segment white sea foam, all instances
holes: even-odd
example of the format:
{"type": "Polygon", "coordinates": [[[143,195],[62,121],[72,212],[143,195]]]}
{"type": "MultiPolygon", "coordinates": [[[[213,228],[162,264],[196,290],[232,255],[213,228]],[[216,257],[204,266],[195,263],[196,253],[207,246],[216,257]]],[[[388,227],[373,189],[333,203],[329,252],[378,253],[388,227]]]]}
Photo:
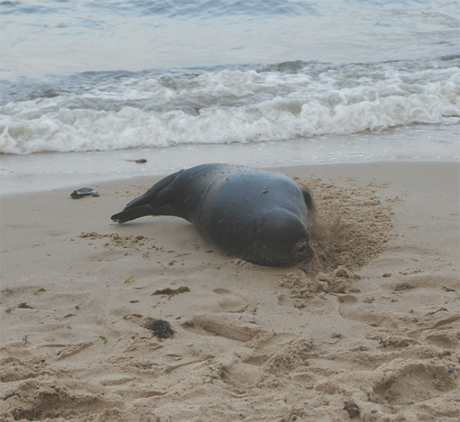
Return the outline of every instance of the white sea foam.
{"type": "Polygon", "coordinates": [[[429,67],[411,70],[386,64],[372,65],[348,65],[333,67],[314,65],[304,65],[302,72],[286,73],[270,70],[237,70],[207,71],[196,74],[175,74],[145,75],[120,79],[113,78],[81,92],[62,93],[52,98],[41,97],[24,101],[13,101],[0,108],[0,152],[15,154],[51,151],[64,152],[72,151],[111,150],[142,147],[163,147],[181,144],[214,144],[276,141],[321,135],[358,133],[414,124],[454,124],[460,122],[460,69],[456,67],[443,68],[429,67]]]}

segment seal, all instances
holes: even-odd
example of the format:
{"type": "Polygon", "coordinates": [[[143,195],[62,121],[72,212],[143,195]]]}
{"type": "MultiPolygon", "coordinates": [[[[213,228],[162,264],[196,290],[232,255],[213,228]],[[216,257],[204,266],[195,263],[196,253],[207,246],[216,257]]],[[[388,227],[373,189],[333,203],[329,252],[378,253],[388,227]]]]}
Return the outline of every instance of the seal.
{"type": "Polygon", "coordinates": [[[261,265],[291,265],[312,259],[314,252],[310,244],[307,223],[308,210],[314,210],[313,200],[309,191],[301,188],[290,178],[283,174],[269,172],[244,166],[214,163],[201,165],[169,175],[157,183],[141,196],[128,203],[123,211],[113,215],[111,219],[121,224],[145,216],[167,215],[180,217],[192,223],[202,236],[219,247],[228,254],[261,265]]]}

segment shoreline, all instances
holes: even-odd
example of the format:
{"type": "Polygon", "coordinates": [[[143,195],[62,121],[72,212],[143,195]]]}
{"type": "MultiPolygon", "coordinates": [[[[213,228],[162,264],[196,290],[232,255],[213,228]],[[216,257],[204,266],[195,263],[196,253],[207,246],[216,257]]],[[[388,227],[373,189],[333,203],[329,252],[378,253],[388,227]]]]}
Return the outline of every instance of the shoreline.
{"type": "Polygon", "coordinates": [[[453,162],[460,163],[459,125],[445,126],[421,126],[389,129],[380,133],[365,133],[346,135],[332,135],[275,142],[257,142],[245,144],[201,144],[179,145],[163,148],[146,148],[100,152],[42,153],[26,155],[0,155],[0,177],[1,195],[18,192],[47,191],[64,187],[76,189],[88,185],[141,176],[155,177],[172,173],[181,169],[212,162],[223,162],[231,164],[241,164],[261,168],[277,168],[291,166],[341,164],[360,164],[382,162],[453,162]],[[141,164],[134,163],[138,159],[146,159],[147,163],[141,164]]]}
{"type": "Polygon", "coordinates": [[[318,257],[325,256],[316,268],[261,267],[224,255],[201,238],[190,223],[175,217],[145,218],[121,225],[111,223],[110,216],[158,180],[159,176],[100,183],[100,197],[71,200],[68,189],[2,196],[1,211],[2,259],[0,389],[4,405],[0,415],[7,422],[23,418],[56,418],[72,422],[143,419],[184,421],[239,420],[280,420],[329,421],[349,418],[343,402],[354,402],[366,420],[432,418],[448,422],[460,418],[457,393],[460,383],[459,301],[460,239],[460,167],[458,163],[387,162],[375,163],[323,165],[276,168],[310,187],[324,231],[314,241],[318,257]],[[160,341],[146,326],[157,318],[171,323],[174,337],[160,341]],[[155,295],[155,290],[189,287],[190,293],[155,295]]]}

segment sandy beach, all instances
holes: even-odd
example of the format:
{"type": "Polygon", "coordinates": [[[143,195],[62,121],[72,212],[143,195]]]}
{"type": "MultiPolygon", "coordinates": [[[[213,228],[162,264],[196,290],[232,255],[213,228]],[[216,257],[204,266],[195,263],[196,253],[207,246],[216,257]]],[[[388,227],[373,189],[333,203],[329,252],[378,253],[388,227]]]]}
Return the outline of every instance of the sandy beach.
{"type": "Polygon", "coordinates": [[[1,292],[0,421],[153,421],[348,421],[458,421],[460,417],[460,263],[459,200],[460,165],[452,162],[379,162],[375,163],[306,166],[275,169],[310,187],[318,210],[310,221],[316,257],[312,263],[291,268],[257,266],[225,255],[201,238],[190,223],[174,217],[143,218],[123,225],[112,223],[109,217],[161,178],[140,177],[94,184],[100,196],[72,200],[70,193],[81,185],[54,191],[1,195],[1,292]],[[159,339],[152,328],[156,320],[168,321],[175,335],[159,339]],[[189,291],[175,292],[185,286],[189,291]]]}

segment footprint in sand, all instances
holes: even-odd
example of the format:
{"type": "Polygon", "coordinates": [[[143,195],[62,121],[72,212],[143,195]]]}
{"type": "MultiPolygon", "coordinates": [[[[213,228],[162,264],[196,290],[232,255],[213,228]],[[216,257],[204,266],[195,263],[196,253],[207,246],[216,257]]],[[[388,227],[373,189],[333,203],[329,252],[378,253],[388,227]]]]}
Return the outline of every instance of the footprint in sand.
{"type": "Polygon", "coordinates": [[[396,325],[394,319],[391,315],[377,312],[374,308],[372,303],[367,303],[370,301],[359,301],[357,297],[353,295],[348,294],[338,297],[339,305],[339,314],[345,319],[361,322],[371,326],[376,327],[383,325],[390,326],[396,325]]]}
{"type": "Polygon", "coordinates": [[[278,297],[278,305],[283,306],[299,308],[302,306],[300,301],[292,299],[283,294],[280,294],[278,297]]]}
{"type": "Polygon", "coordinates": [[[235,313],[239,313],[243,312],[247,310],[255,310],[255,307],[251,305],[249,300],[244,296],[230,290],[222,288],[217,288],[213,290],[213,294],[214,293],[221,296],[218,301],[218,305],[222,308],[223,311],[228,312],[235,313]]]}
{"type": "Polygon", "coordinates": [[[371,401],[393,405],[405,405],[428,400],[440,396],[446,392],[458,388],[458,382],[451,376],[447,373],[447,369],[445,365],[439,362],[429,362],[414,360],[410,361],[405,361],[397,360],[387,365],[381,375],[375,382],[371,401]]]}
{"type": "MultiPolygon", "coordinates": [[[[118,409],[122,400],[110,399],[98,393],[93,393],[94,385],[90,385],[85,381],[74,380],[70,382],[54,379],[30,379],[16,385],[7,399],[2,400],[2,420],[56,420],[68,420],[77,414],[84,420],[97,420],[101,409],[118,409]]],[[[104,420],[114,420],[108,412],[104,412],[104,420]]]]}

